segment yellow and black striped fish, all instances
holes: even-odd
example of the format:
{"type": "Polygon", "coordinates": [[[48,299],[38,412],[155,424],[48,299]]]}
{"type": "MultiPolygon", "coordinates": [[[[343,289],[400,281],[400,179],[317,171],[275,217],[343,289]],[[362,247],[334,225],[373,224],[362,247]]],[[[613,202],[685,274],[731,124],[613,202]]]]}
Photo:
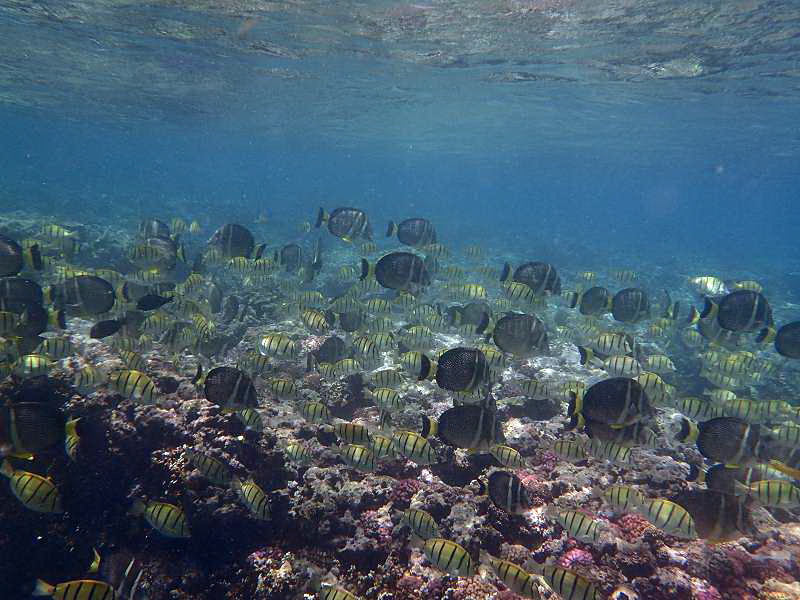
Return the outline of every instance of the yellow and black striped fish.
{"type": "Polygon", "coordinates": [[[287,445],[284,452],[291,461],[301,464],[307,464],[313,460],[313,453],[307,444],[294,442],[287,445]]]}
{"type": "Polygon", "coordinates": [[[346,444],[338,447],[335,451],[347,465],[359,471],[368,472],[373,472],[376,468],[376,456],[370,448],[357,444],[346,444]]]}
{"type": "Polygon", "coordinates": [[[421,509],[413,508],[409,508],[403,513],[402,522],[408,526],[414,534],[424,540],[440,537],[439,529],[433,517],[427,512],[421,509]]]}
{"type": "Polygon", "coordinates": [[[429,465],[438,462],[438,458],[433,447],[426,438],[414,432],[408,431],[403,431],[395,434],[392,439],[394,444],[395,451],[407,459],[420,465],[429,465]]]}
{"type": "Polygon", "coordinates": [[[499,559],[482,552],[481,557],[482,562],[488,563],[496,574],[506,586],[516,594],[520,595],[527,598],[538,599],[540,596],[536,584],[536,579],[516,564],[509,561],[499,559]]]}
{"type": "Polygon", "coordinates": [[[59,490],[51,480],[40,475],[21,470],[15,470],[9,461],[5,460],[0,468],[0,473],[9,478],[11,490],[15,497],[28,509],[36,512],[47,513],[63,513],[59,490]]]}
{"type": "Polygon", "coordinates": [[[161,534],[167,537],[178,538],[186,538],[190,537],[190,532],[187,519],[183,509],[176,505],[164,502],[152,501],[146,503],[137,499],[134,502],[129,512],[131,514],[144,516],[145,520],[157,531],[161,534]]]}
{"type": "Polygon", "coordinates": [[[246,407],[236,411],[237,418],[244,424],[246,429],[257,432],[263,431],[264,425],[260,414],[256,408],[246,407]]]}
{"type": "Polygon", "coordinates": [[[581,541],[589,543],[597,543],[601,535],[600,521],[594,519],[582,512],[573,510],[568,510],[556,512],[555,520],[568,532],[569,536],[581,541]]]}
{"type": "Polygon", "coordinates": [[[800,506],[800,488],[788,481],[784,480],[763,480],[749,485],[749,493],[755,500],[764,506],[771,507],[781,507],[786,508],[800,506]]]}
{"type": "Polygon", "coordinates": [[[522,468],[526,466],[526,461],[516,449],[508,446],[498,444],[489,449],[490,454],[503,466],[511,468],[522,468]]]}
{"type": "Polygon", "coordinates": [[[645,500],[639,507],[638,512],[653,525],[670,535],[688,539],[696,539],[698,536],[693,519],[687,510],[674,502],[665,499],[658,498],[645,500]]]}
{"type": "Polygon", "coordinates": [[[295,384],[293,380],[286,378],[276,378],[269,380],[268,384],[271,391],[280,398],[285,399],[290,399],[295,397],[297,392],[295,384]]]}
{"type": "Polygon", "coordinates": [[[319,600],[359,600],[356,596],[349,592],[340,588],[325,584],[323,584],[319,592],[318,591],[319,600]]]}
{"type": "Polygon", "coordinates": [[[259,350],[262,355],[270,357],[287,358],[295,356],[297,351],[296,343],[292,339],[286,335],[281,333],[270,333],[261,338],[259,345],[259,350]]]}
{"type": "Polygon", "coordinates": [[[315,402],[307,402],[301,406],[300,413],[306,420],[312,423],[318,424],[330,422],[332,416],[327,406],[320,402],[315,402]]]}
{"type": "Polygon", "coordinates": [[[75,418],[67,421],[65,425],[65,451],[70,460],[76,461],[80,443],[80,438],[77,432],[77,425],[81,418],[75,418]]]}
{"type": "Polygon", "coordinates": [[[114,588],[109,584],[101,581],[93,580],[75,580],[53,585],[47,583],[37,579],[33,593],[34,596],[46,596],[54,598],[56,600],[114,600],[116,596],[114,588]]]}
{"type": "Polygon", "coordinates": [[[355,444],[367,446],[370,444],[370,436],[366,427],[356,423],[342,421],[334,424],[333,429],[337,437],[349,444],[355,444]]]}
{"type": "Polygon", "coordinates": [[[589,580],[571,570],[551,565],[539,565],[535,568],[535,572],[540,572],[550,588],[564,600],[601,600],[601,595],[595,584],[589,580]]]}
{"type": "Polygon", "coordinates": [[[456,577],[468,577],[474,575],[476,571],[476,565],[467,550],[457,543],[446,539],[438,538],[430,538],[424,544],[423,549],[426,556],[431,563],[437,568],[456,577]]]}
{"type": "Polygon", "coordinates": [[[613,485],[603,491],[602,498],[616,510],[620,512],[634,512],[645,502],[646,498],[636,489],[624,484],[613,485]]]}
{"type": "Polygon", "coordinates": [[[127,369],[114,372],[109,375],[109,383],[112,388],[121,395],[133,400],[148,404],[154,403],[157,398],[157,392],[154,382],[145,374],[140,371],[131,369],[127,369]]]}
{"type": "Polygon", "coordinates": [[[187,449],[185,453],[187,458],[208,480],[217,485],[225,485],[229,484],[232,478],[232,473],[229,466],[220,460],[207,454],[191,449],[187,449]]]}
{"type": "Polygon", "coordinates": [[[261,487],[256,484],[252,479],[243,482],[237,478],[231,479],[231,486],[238,492],[243,503],[258,520],[268,520],[272,517],[268,497],[261,487]]]}

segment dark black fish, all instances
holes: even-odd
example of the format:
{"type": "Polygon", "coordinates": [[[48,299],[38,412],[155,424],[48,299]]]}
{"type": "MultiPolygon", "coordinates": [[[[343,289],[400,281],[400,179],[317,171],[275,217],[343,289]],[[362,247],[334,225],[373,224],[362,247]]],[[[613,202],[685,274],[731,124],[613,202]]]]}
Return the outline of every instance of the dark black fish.
{"type": "Polygon", "coordinates": [[[760,293],[747,290],[737,290],[724,297],[718,304],[717,319],[720,326],[728,330],[738,332],[748,332],[761,329],[772,324],[772,310],[766,298],[760,293]]]}
{"type": "Polygon", "coordinates": [[[111,320],[106,320],[95,323],[90,330],[90,337],[94,339],[101,339],[115,334],[120,331],[125,324],[124,319],[113,319],[111,320]]]}
{"type": "Polygon", "coordinates": [[[488,304],[481,302],[473,302],[462,306],[456,305],[448,307],[445,311],[449,324],[454,326],[467,325],[474,325],[478,328],[477,333],[481,334],[488,325],[491,318],[492,312],[488,304]]]}
{"type": "Polygon", "coordinates": [[[410,218],[396,224],[392,221],[389,222],[386,237],[390,237],[396,234],[399,241],[403,244],[414,247],[423,246],[436,242],[437,238],[435,229],[433,225],[429,220],[422,218],[410,218]]]}
{"type": "Polygon", "coordinates": [[[113,308],[115,300],[115,293],[113,287],[108,281],[93,275],[80,275],[68,278],[63,282],[49,287],[49,298],[58,306],[63,307],[78,314],[91,315],[106,313],[113,308]]]}
{"type": "Polygon", "coordinates": [[[800,321],[796,321],[782,326],[778,331],[775,338],[774,344],[776,351],[784,357],[796,359],[800,358],[800,321]]]}
{"type": "Polygon", "coordinates": [[[137,309],[144,311],[149,311],[157,309],[174,300],[172,297],[165,297],[153,294],[149,294],[139,298],[136,304],[137,309]]]}
{"type": "Polygon", "coordinates": [[[749,508],[749,502],[746,498],[727,494],[712,490],[685,490],[676,497],[674,501],[687,510],[693,520],[698,536],[713,543],[731,541],[746,536],[751,536],[757,533],[749,508]]]}
{"type": "Polygon", "coordinates": [[[0,310],[10,312],[24,317],[10,335],[14,337],[30,338],[37,336],[46,330],[50,324],[61,329],[66,327],[65,318],[62,311],[54,310],[52,315],[39,303],[27,300],[11,300],[0,297],[0,310]]]}
{"type": "Polygon", "coordinates": [[[339,328],[348,333],[354,332],[360,328],[363,322],[364,315],[360,312],[346,312],[342,313],[338,313],[339,328]]]}
{"type": "Polygon", "coordinates": [[[318,362],[334,363],[347,357],[348,353],[346,343],[342,339],[334,335],[329,337],[321,344],[319,348],[312,353],[318,362]]]}
{"type": "Polygon", "coordinates": [[[372,231],[366,213],[360,209],[348,207],[335,208],[329,215],[321,208],[319,209],[316,222],[315,227],[319,228],[323,223],[327,223],[328,229],[331,234],[346,241],[352,241],[356,239],[372,240],[372,231]]]}
{"type": "Polygon", "coordinates": [[[574,396],[567,411],[570,416],[580,414],[586,419],[609,425],[624,426],[631,425],[652,414],[652,409],[645,393],[640,384],[634,379],[622,377],[615,377],[598,382],[589,387],[582,397],[574,396]]]}
{"type": "Polygon", "coordinates": [[[15,300],[32,302],[38,304],[43,304],[43,292],[41,286],[32,280],[20,277],[5,277],[0,280],[0,299],[15,300]]]}
{"type": "Polygon", "coordinates": [[[209,241],[209,246],[217,248],[221,253],[224,258],[243,257],[251,258],[255,245],[254,238],[251,232],[246,228],[237,224],[226,224],[217,230],[213,235],[209,241]]]}
{"type": "Polygon", "coordinates": [[[459,347],[445,351],[439,358],[436,374],[436,382],[441,388],[456,392],[468,392],[476,389],[487,382],[489,377],[489,368],[484,353],[479,349],[459,347]]]}
{"type": "Polygon", "coordinates": [[[611,307],[611,294],[606,288],[595,286],[587,290],[580,295],[577,305],[580,313],[586,316],[598,316],[607,313],[611,307]]]}
{"type": "Polygon", "coordinates": [[[650,439],[656,434],[650,427],[641,422],[636,423],[622,427],[618,427],[590,419],[585,419],[585,424],[584,431],[589,438],[599,440],[605,442],[613,442],[627,447],[647,444],[650,439]]]}
{"type": "Polygon", "coordinates": [[[205,378],[204,389],[205,395],[208,400],[224,408],[231,407],[254,407],[259,405],[256,391],[250,378],[243,372],[233,367],[223,366],[210,370],[205,378]]]}
{"type": "Polygon", "coordinates": [[[494,445],[505,441],[502,429],[502,424],[498,421],[495,407],[484,403],[480,405],[460,405],[447,410],[436,420],[429,417],[423,417],[423,424],[421,433],[423,437],[435,436],[450,445],[457,447],[478,450],[487,450],[494,445]]]}
{"type": "Polygon", "coordinates": [[[422,287],[429,285],[431,281],[430,275],[425,266],[422,258],[414,254],[406,252],[392,252],[379,259],[375,265],[370,265],[366,259],[362,259],[362,269],[361,280],[366,279],[370,274],[374,275],[380,285],[386,288],[400,290],[417,291],[422,287]]]}
{"type": "Polygon", "coordinates": [[[166,223],[154,218],[141,221],[139,225],[139,235],[144,238],[158,237],[169,238],[170,234],[170,228],[166,223]]]}
{"type": "Polygon", "coordinates": [[[650,310],[649,300],[647,294],[644,290],[637,288],[625,288],[614,295],[611,306],[611,313],[615,320],[626,323],[635,323],[650,315],[650,310]]]}
{"type": "Polygon", "coordinates": [[[300,267],[302,259],[302,250],[300,246],[296,244],[289,244],[284,246],[278,251],[275,252],[274,258],[277,263],[283,266],[287,272],[291,272],[295,271],[300,267]]]}
{"type": "Polygon", "coordinates": [[[499,470],[491,473],[485,482],[480,481],[480,493],[487,495],[495,506],[508,513],[516,514],[532,508],[532,503],[525,487],[520,479],[513,473],[507,471],[499,470]]]}
{"type": "Polygon", "coordinates": [[[679,441],[687,443],[696,442],[699,452],[711,461],[732,466],[745,466],[757,461],[765,462],[777,457],[777,441],[768,429],[735,417],[720,417],[696,424],[685,418],[681,420],[681,430],[676,437],[679,441]]]}
{"type": "Polygon", "coordinates": [[[558,296],[561,292],[561,280],[555,268],[550,264],[542,262],[528,262],[518,266],[511,274],[511,267],[507,262],[504,266],[500,280],[504,282],[510,278],[516,282],[523,283],[529,286],[536,295],[550,294],[558,296]]]}
{"type": "Polygon", "coordinates": [[[64,438],[65,419],[59,410],[51,404],[35,402],[24,402],[0,407],[0,452],[7,454],[18,454],[35,453],[47,450],[62,442],[64,438]]]}
{"type": "Polygon", "coordinates": [[[24,266],[23,251],[22,247],[14,240],[6,236],[0,235],[0,277],[12,276],[18,274],[24,266]]]}
{"type": "Polygon", "coordinates": [[[136,302],[141,298],[151,293],[151,289],[150,286],[129,281],[125,281],[119,288],[119,293],[122,299],[128,302],[136,302]]]}
{"type": "Polygon", "coordinates": [[[522,356],[535,352],[549,353],[548,335],[544,323],[535,315],[520,313],[509,312],[498,320],[491,333],[494,342],[502,351],[522,356]]]}

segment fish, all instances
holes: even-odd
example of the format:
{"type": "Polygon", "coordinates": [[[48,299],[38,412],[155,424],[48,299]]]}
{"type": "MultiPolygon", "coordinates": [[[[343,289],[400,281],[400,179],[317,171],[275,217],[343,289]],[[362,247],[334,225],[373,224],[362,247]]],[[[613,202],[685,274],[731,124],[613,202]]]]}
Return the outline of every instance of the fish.
{"type": "Polygon", "coordinates": [[[67,337],[52,337],[44,340],[37,349],[37,353],[46,355],[55,360],[59,360],[77,354],[77,349],[67,337]]]}
{"type": "Polygon", "coordinates": [[[555,441],[552,448],[553,453],[557,455],[558,457],[568,461],[581,461],[587,458],[586,452],[582,444],[574,440],[560,440],[555,441]]]}
{"type": "Polygon", "coordinates": [[[236,224],[226,224],[219,228],[212,236],[208,243],[209,248],[216,249],[224,259],[228,259],[236,257],[249,257],[253,254],[255,243],[252,233],[246,227],[236,224]]]}
{"type": "Polygon", "coordinates": [[[260,415],[257,409],[250,407],[244,407],[235,412],[236,417],[240,420],[247,430],[258,432],[260,433],[264,429],[264,425],[260,415]]]}
{"type": "Polygon", "coordinates": [[[591,517],[585,513],[574,510],[556,511],[554,518],[567,532],[569,536],[583,542],[590,543],[598,543],[600,539],[602,528],[602,522],[591,517]]]}
{"type": "Polygon", "coordinates": [[[443,389],[456,392],[470,392],[486,385],[489,381],[489,370],[484,353],[477,349],[462,347],[457,347],[446,351],[438,358],[435,378],[437,385],[443,389]]]}
{"type": "Polygon", "coordinates": [[[447,444],[452,446],[474,450],[488,450],[505,439],[502,430],[502,424],[497,418],[496,409],[484,402],[479,405],[466,405],[456,406],[445,411],[436,419],[423,415],[421,434],[423,438],[435,436],[447,444]]]}
{"type": "Polygon", "coordinates": [[[367,446],[370,444],[370,435],[368,429],[364,426],[360,424],[345,421],[341,421],[333,424],[333,430],[337,437],[348,444],[355,444],[367,446]]]}
{"type": "Polygon", "coordinates": [[[670,535],[687,539],[696,539],[698,535],[693,518],[685,508],[674,502],[664,499],[658,498],[656,499],[648,499],[639,505],[637,512],[655,526],[670,535]]]}
{"type": "Polygon", "coordinates": [[[502,466],[512,468],[524,468],[527,464],[524,458],[516,449],[502,444],[493,445],[489,450],[489,452],[502,466]]]}
{"type": "Polygon", "coordinates": [[[613,297],[611,303],[611,314],[615,320],[624,323],[635,323],[639,322],[650,315],[650,305],[649,298],[646,292],[639,288],[626,288],[617,292],[613,297]]]}
{"type": "Polygon", "coordinates": [[[0,467],[0,473],[10,480],[10,487],[13,494],[26,508],[35,512],[46,513],[62,513],[61,496],[58,488],[52,480],[37,474],[22,470],[15,469],[7,458],[0,467]]]}
{"type": "Polygon", "coordinates": [[[724,416],[697,423],[685,418],[680,419],[680,430],[676,436],[677,440],[683,443],[696,443],[698,449],[703,456],[716,463],[722,463],[733,466],[745,466],[757,461],[767,461],[774,457],[776,440],[772,434],[758,425],[749,423],[740,418],[724,416]]]}
{"type": "Polygon", "coordinates": [[[258,400],[255,388],[250,377],[240,370],[233,367],[221,366],[213,369],[206,375],[204,383],[204,392],[207,400],[224,408],[231,408],[254,407],[258,406],[258,400]]]}
{"type": "Polygon", "coordinates": [[[249,510],[254,517],[259,520],[271,520],[271,512],[269,499],[265,491],[251,479],[244,482],[234,476],[231,481],[231,486],[239,495],[242,502],[249,510]]]}
{"type": "Polygon", "coordinates": [[[372,398],[380,409],[390,411],[396,411],[402,409],[404,405],[401,395],[395,390],[388,388],[377,388],[373,390],[365,392],[365,394],[372,398]]]}
{"type": "Polygon", "coordinates": [[[57,600],[114,600],[116,593],[114,588],[109,584],[102,581],[87,579],[69,581],[52,585],[40,579],[36,579],[35,586],[32,595],[37,596],[44,596],[51,597],[57,600]]]}
{"type": "Polygon", "coordinates": [[[320,228],[323,223],[326,224],[328,229],[331,234],[347,242],[358,240],[372,241],[372,230],[366,213],[360,209],[348,207],[338,207],[328,214],[323,208],[319,208],[315,224],[315,228],[320,228]]]}
{"type": "Polygon", "coordinates": [[[349,592],[339,587],[335,587],[327,584],[322,584],[319,593],[318,591],[319,600],[359,600],[356,596],[349,592]]]}
{"type": "Polygon", "coordinates": [[[491,472],[485,480],[478,480],[478,495],[487,495],[494,505],[504,511],[511,514],[519,514],[531,508],[532,504],[525,487],[519,477],[508,471],[499,470],[491,472]]]}
{"type": "Polygon", "coordinates": [[[392,441],[396,452],[403,457],[419,465],[428,465],[437,463],[439,459],[432,445],[428,442],[426,438],[414,432],[408,431],[395,433],[392,437],[392,441]]]}
{"type": "Polygon", "coordinates": [[[613,441],[603,441],[599,439],[591,439],[586,446],[587,452],[596,458],[607,460],[616,464],[628,466],[632,464],[632,453],[631,448],[613,441]]]}
{"type": "Polygon", "coordinates": [[[602,498],[617,511],[625,513],[635,512],[643,505],[646,500],[645,496],[641,492],[628,485],[617,484],[609,487],[602,492],[602,498]]]}
{"type": "Polygon", "coordinates": [[[675,502],[689,513],[697,537],[712,543],[720,543],[735,540],[741,537],[754,535],[758,532],[753,521],[748,499],[710,490],[687,490],[682,492],[675,498],[675,502]]]}
{"type": "Polygon", "coordinates": [[[320,402],[307,402],[302,405],[300,412],[303,417],[308,421],[312,423],[327,423],[331,421],[332,416],[326,405],[320,402]]]}
{"type": "Polygon", "coordinates": [[[540,596],[535,578],[514,563],[496,558],[490,555],[486,551],[481,551],[481,562],[489,565],[500,580],[514,593],[535,600],[539,600],[540,596]]]}
{"type": "Polygon", "coordinates": [[[437,240],[435,228],[429,220],[422,218],[408,218],[395,225],[394,221],[389,222],[387,229],[386,238],[396,236],[401,243],[408,246],[417,247],[425,246],[435,243],[437,240]]]}
{"type": "Polygon", "coordinates": [[[519,356],[524,356],[534,353],[549,353],[548,335],[545,325],[536,315],[521,313],[509,312],[496,321],[492,327],[487,328],[486,333],[487,341],[490,337],[500,350],[519,356]]]}
{"type": "Polygon", "coordinates": [[[800,488],[788,481],[782,479],[774,480],[767,479],[753,483],[748,488],[750,496],[756,500],[759,504],[769,507],[781,507],[790,508],[800,506],[800,488]]]}
{"type": "Polygon", "coordinates": [[[297,347],[294,341],[287,335],[280,333],[272,333],[262,337],[259,343],[259,351],[263,356],[283,358],[289,358],[295,356],[297,352],[297,347]]]}
{"type": "Polygon", "coordinates": [[[641,372],[641,367],[637,360],[632,357],[624,355],[613,355],[609,356],[604,359],[595,358],[593,351],[589,348],[582,346],[578,346],[578,350],[580,355],[580,365],[597,364],[602,368],[610,375],[616,377],[637,377],[641,372]]]}
{"type": "Polygon", "coordinates": [[[86,390],[98,386],[103,381],[103,376],[97,369],[90,365],[87,365],[75,373],[73,380],[73,384],[77,389],[86,390]]]}
{"type": "Polygon", "coordinates": [[[579,313],[588,317],[597,317],[606,314],[611,311],[612,305],[612,295],[605,287],[596,286],[588,289],[581,293],[573,292],[568,302],[571,308],[578,308],[579,313]]]}
{"type": "Polygon", "coordinates": [[[48,355],[32,354],[27,354],[20,357],[14,364],[14,372],[20,377],[25,379],[48,375],[54,363],[48,355]]]}
{"type": "Polygon", "coordinates": [[[65,439],[64,443],[65,451],[69,459],[73,461],[77,460],[80,443],[80,436],[78,435],[77,426],[81,419],[79,418],[75,418],[67,421],[65,425],[65,439]]]}
{"type": "Polygon", "coordinates": [[[433,565],[434,567],[455,577],[469,577],[475,574],[477,570],[477,566],[468,552],[462,546],[455,542],[441,538],[431,538],[426,540],[423,546],[424,554],[433,565]]]}
{"type": "Polygon", "coordinates": [[[313,460],[314,456],[312,450],[307,444],[301,443],[290,443],[284,448],[284,452],[289,459],[294,462],[300,464],[308,464],[313,460]]]}
{"type": "Polygon", "coordinates": [[[16,275],[22,271],[24,265],[23,252],[22,246],[15,240],[4,235],[0,235],[0,277],[7,277],[16,275]]]}
{"type": "Polygon", "coordinates": [[[800,358],[800,320],[783,325],[778,329],[774,339],[774,347],[777,353],[789,359],[796,359],[800,358]]]}
{"type": "Polygon", "coordinates": [[[229,466],[220,460],[205,453],[190,449],[186,449],[185,455],[189,462],[197,468],[203,475],[208,480],[217,485],[229,485],[233,476],[229,466]]]}
{"type": "Polygon", "coordinates": [[[191,537],[188,521],[185,513],[182,508],[174,504],[157,501],[150,501],[146,503],[139,499],[135,499],[128,513],[135,516],[143,516],[150,526],[163,536],[173,538],[187,538],[191,537]]]}
{"type": "Polygon", "coordinates": [[[108,281],[93,275],[77,275],[66,279],[62,283],[51,285],[47,290],[46,299],[57,306],[66,308],[76,314],[91,316],[109,312],[114,306],[116,296],[114,288],[108,281]]]}
{"type": "Polygon", "coordinates": [[[366,472],[375,472],[377,465],[377,458],[370,448],[357,444],[345,444],[335,448],[334,452],[340,456],[347,465],[359,471],[366,472]]]}
{"type": "Polygon", "coordinates": [[[124,319],[110,319],[97,322],[90,328],[90,337],[93,339],[102,339],[108,337],[117,333],[124,327],[126,323],[124,319]]]}
{"type": "Polygon", "coordinates": [[[573,425],[577,422],[574,417],[581,414],[586,418],[613,426],[622,427],[636,423],[651,414],[652,410],[644,390],[636,380],[624,377],[616,377],[603,380],[590,386],[581,398],[574,393],[569,405],[568,413],[573,419],[573,425]]]}
{"type": "Polygon", "coordinates": [[[596,585],[588,579],[569,569],[551,565],[539,565],[534,562],[534,573],[540,573],[550,588],[564,600],[601,600],[602,596],[596,585]]]}
{"type": "Polygon", "coordinates": [[[140,371],[131,369],[124,369],[110,374],[108,378],[108,383],[117,393],[130,399],[134,400],[147,404],[153,404],[157,399],[158,393],[154,383],[146,374],[140,371]]]}
{"type": "Polygon", "coordinates": [[[416,294],[431,283],[431,276],[426,267],[422,258],[415,254],[408,252],[392,252],[383,256],[375,263],[371,264],[364,258],[361,262],[361,280],[373,277],[384,288],[410,292],[416,294]]]}
{"type": "Polygon", "coordinates": [[[277,397],[284,399],[290,399],[296,397],[297,390],[293,380],[286,378],[273,378],[268,381],[268,387],[277,397]]]}
{"type": "Polygon", "coordinates": [[[520,265],[512,271],[511,265],[507,263],[504,266],[500,278],[500,282],[505,282],[510,280],[528,285],[536,295],[540,295],[549,294],[555,296],[559,296],[561,292],[561,281],[557,271],[551,264],[542,262],[527,262],[520,265]]]}
{"type": "Polygon", "coordinates": [[[150,311],[155,310],[169,303],[174,301],[174,297],[166,297],[154,294],[148,294],[139,298],[136,303],[136,309],[144,311],[150,311]]]}
{"type": "Polygon", "coordinates": [[[404,511],[401,519],[402,523],[409,527],[415,535],[424,540],[428,540],[434,538],[440,538],[440,531],[433,517],[427,512],[421,509],[415,508],[410,508],[404,511]]]}
{"type": "Polygon", "coordinates": [[[771,325],[773,321],[771,308],[766,298],[760,293],[747,290],[737,290],[727,295],[719,301],[716,320],[723,329],[735,332],[752,332],[771,325]]]}

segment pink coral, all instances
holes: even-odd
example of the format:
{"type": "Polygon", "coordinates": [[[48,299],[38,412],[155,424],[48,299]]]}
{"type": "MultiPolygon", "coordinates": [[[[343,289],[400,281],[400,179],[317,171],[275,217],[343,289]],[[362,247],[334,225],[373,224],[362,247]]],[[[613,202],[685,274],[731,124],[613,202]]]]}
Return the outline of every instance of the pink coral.
{"type": "Polygon", "coordinates": [[[558,561],[558,565],[565,568],[573,568],[579,566],[591,566],[594,562],[592,555],[587,551],[580,548],[574,548],[569,550],[560,557],[558,561]]]}
{"type": "Polygon", "coordinates": [[[629,513],[620,517],[616,523],[620,529],[623,536],[627,541],[632,542],[640,539],[647,530],[652,529],[652,525],[644,518],[636,514],[629,513]]]}
{"type": "Polygon", "coordinates": [[[403,479],[395,482],[391,491],[390,498],[394,507],[404,509],[409,507],[411,499],[417,492],[422,487],[422,483],[415,479],[403,479]]]}

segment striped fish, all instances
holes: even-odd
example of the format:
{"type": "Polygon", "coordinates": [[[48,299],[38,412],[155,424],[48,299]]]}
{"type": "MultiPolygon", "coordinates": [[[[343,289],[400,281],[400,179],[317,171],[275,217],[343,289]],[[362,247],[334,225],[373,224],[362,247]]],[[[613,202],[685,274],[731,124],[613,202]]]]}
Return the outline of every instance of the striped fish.
{"type": "Polygon", "coordinates": [[[65,451],[68,457],[73,461],[77,460],[77,455],[80,442],[80,438],[77,432],[77,425],[81,418],[77,418],[68,420],[65,425],[65,451]]]}
{"type": "Polygon", "coordinates": [[[368,378],[374,385],[382,387],[389,387],[399,385],[404,381],[405,377],[400,371],[393,369],[383,369],[374,372],[369,375],[368,378]]]}
{"type": "Polygon", "coordinates": [[[432,516],[427,512],[421,509],[413,508],[409,508],[403,513],[402,522],[408,526],[412,531],[416,535],[424,540],[440,537],[438,526],[432,516]]]}
{"type": "Polygon", "coordinates": [[[271,516],[269,501],[265,492],[252,479],[242,482],[237,478],[233,478],[231,481],[232,488],[238,491],[243,503],[258,520],[269,520],[271,516]]]}
{"type": "Polygon", "coordinates": [[[750,493],[761,505],[769,507],[789,507],[800,506],[800,488],[785,480],[762,480],[749,486],[750,493]]]}
{"type": "Polygon", "coordinates": [[[185,453],[187,458],[208,480],[217,485],[225,485],[229,484],[232,478],[232,473],[229,467],[225,463],[218,459],[207,454],[191,449],[187,449],[185,453]]]}
{"type": "Polygon", "coordinates": [[[393,436],[394,449],[405,458],[419,465],[429,465],[438,462],[438,458],[434,449],[428,441],[424,437],[414,432],[407,431],[398,433],[393,436]]]}
{"type": "Polygon", "coordinates": [[[296,393],[296,387],[293,380],[285,378],[273,378],[268,383],[269,387],[275,395],[282,399],[290,399],[295,397],[296,393]]]}
{"type": "Polygon", "coordinates": [[[146,361],[141,355],[134,351],[130,350],[122,350],[120,353],[120,357],[124,364],[130,369],[141,371],[144,371],[146,367],[146,361]]]}
{"type": "Polygon", "coordinates": [[[645,502],[646,498],[637,490],[627,485],[613,485],[603,491],[602,498],[616,510],[620,512],[634,512],[645,502]]]}
{"type": "Polygon", "coordinates": [[[320,600],[359,600],[356,596],[349,592],[341,588],[323,584],[318,594],[320,600]]]}
{"type": "Polygon", "coordinates": [[[580,461],[586,459],[587,456],[582,444],[574,440],[557,440],[553,445],[552,450],[556,455],[565,460],[572,461],[580,461]]]}
{"type": "Polygon", "coordinates": [[[349,444],[357,444],[367,446],[370,444],[370,436],[366,427],[357,423],[347,422],[339,422],[333,425],[334,432],[338,438],[349,444]]]}
{"type": "Polygon", "coordinates": [[[146,503],[137,499],[128,513],[135,515],[142,515],[149,524],[157,531],[164,536],[174,538],[186,538],[190,537],[190,533],[187,518],[182,508],[173,504],[156,501],[151,501],[146,503]]]}
{"type": "Polygon", "coordinates": [[[263,431],[264,425],[258,410],[250,407],[246,407],[239,410],[235,413],[237,417],[244,425],[246,429],[257,432],[263,431]]]}
{"type": "Polygon", "coordinates": [[[490,448],[489,453],[502,465],[511,468],[522,468],[526,466],[526,461],[518,451],[511,447],[503,445],[495,445],[490,448]]]}
{"type": "Polygon", "coordinates": [[[482,552],[482,562],[488,563],[496,574],[507,587],[515,593],[524,597],[538,600],[540,596],[536,583],[536,579],[520,567],[514,563],[496,558],[482,552]]]}
{"type": "Polygon", "coordinates": [[[1,464],[0,473],[9,478],[11,490],[15,497],[28,509],[36,512],[47,513],[62,513],[61,500],[59,491],[55,484],[48,478],[22,470],[15,470],[7,459],[1,464]]]}
{"type": "Polygon", "coordinates": [[[306,444],[298,443],[290,443],[285,448],[284,452],[291,461],[301,464],[305,464],[311,462],[313,458],[313,454],[310,448],[306,444]]]}
{"type": "Polygon", "coordinates": [[[644,501],[640,506],[638,512],[653,525],[670,535],[688,539],[696,539],[698,536],[693,519],[686,509],[679,505],[666,499],[657,498],[644,501]]]}
{"type": "Polygon", "coordinates": [[[379,434],[371,434],[371,443],[370,447],[377,459],[394,455],[394,449],[392,440],[389,438],[379,434]]]}
{"type": "Polygon", "coordinates": [[[259,346],[259,352],[264,356],[286,358],[294,356],[297,351],[297,347],[294,341],[286,335],[281,333],[273,333],[265,335],[260,341],[259,346]]]}
{"type": "Polygon", "coordinates": [[[476,566],[468,552],[462,546],[455,542],[440,538],[430,538],[424,544],[423,549],[426,556],[431,563],[437,568],[453,576],[468,577],[474,575],[476,571],[476,566]]]}
{"type": "Polygon", "coordinates": [[[549,565],[537,567],[550,588],[564,600],[601,600],[601,595],[595,584],[584,577],[571,570],[549,565]]]}
{"type": "Polygon", "coordinates": [[[580,511],[568,510],[558,512],[554,519],[568,532],[570,536],[580,541],[591,543],[597,543],[600,537],[601,530],[600,525],[601,522],[594,519],[580,511]]]}
{"type": "Polygon", "coordinates": [[[317,424],[329,422],[332,417],[330,411],[323,403],[317,402],[307,402],[301,406],[300,414],[309,422],[317,424]]]}
{"type": "Polygon", "coordinates": [[[376,456],[370,449],[364,446],[355,444],[346,444],[335,450],[347,465],[357,470],[367,472],[373,472],[376,468],[376,456]]]}
{"type": "Polygon", "coordinates": [[[101,581],[91,580],[77,580],[61,583],[54,586],[47,583],[41,580],[37,580],[33,594],[35,596],[46,596],[54,598],[56,600],[113,600],[116,596],[114,588],[109,584],[101,581]]]}
{"type": "Polygon", "coordinates": [[[133,400],[137,400],[144,403],[154,403],[156,399],[157,393],[156,388],[152,380],[145,374],[137,370],[128,369],[115,372],[109,375],[109,383],[113,389],[121,395],[133,400]]]}
{"type": "Polygon", "coordinates": [[[619,465],[631,465],[632,452],[630,448],[614,442],[605,442],[598,439],[591,439],[586,447],[589,453],[597,458],[604,459],[619,465]]]}
{"type": "Polygon", "coordinates": [[[376,404],[380,409],[385,410],[396,411],[402,409],[403,404],[401,395],[396,391],[392,389],[384,387],[379,387],[367,393],[376,403],[376,404]]]}

